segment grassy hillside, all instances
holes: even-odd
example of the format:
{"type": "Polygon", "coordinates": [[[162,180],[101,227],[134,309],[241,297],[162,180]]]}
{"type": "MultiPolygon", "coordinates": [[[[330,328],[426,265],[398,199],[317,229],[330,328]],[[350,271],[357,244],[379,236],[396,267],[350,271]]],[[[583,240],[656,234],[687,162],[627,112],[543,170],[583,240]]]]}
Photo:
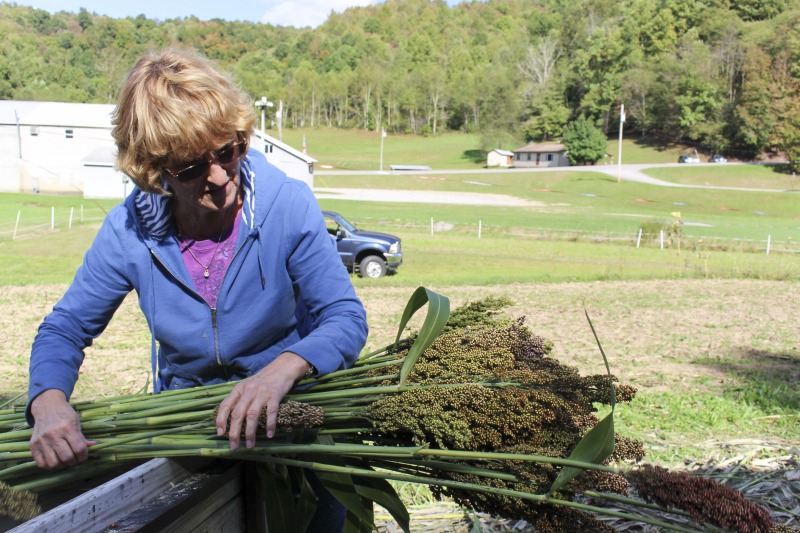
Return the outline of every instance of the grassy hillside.
{"type": "MultiPolygon", "coordinates": [[[[308,154],[318,160],[317,169],[333,168],[339,170],[380,170],[381,136],[379,132],[360,130],[343,130],[327,128],[305,128],[303,129],[283,129],[282,140],[298,149],[302,149],[304,136],[308,154]]],[[[482,168],[486,162],[484,153],[480,151],[480,139],[478,135],[447,133],[440,135],[427,137],[410,135],[387,135],[383,142],[383,156],[384,170],[388,170],[391,164],[416,165],[426,165],[436,169],[463,169],[482,168]]],[[[278,137],[277,130],[267,130],[270,135],[278,137]]]]}
{"type": "MultiPolygon", "coordinates": [[[[390,164],[404,164],[427,165],[434,169],[460,169],[483,168],[486,163],[486,152],[481,149],[480,135],[448,132],[434,136],[420,136],[397,134],[388,135],[384,140],[383,153],[384,170],[388,170],[390,164]]],[[[318,170],[330,167],[339,170],[379,170],[381,139],[379,132],[354,129],[344,130],[321,127],[323,128],[308,128],[282,129],[282,141],[302,150],[304,136],[308,154],[318,160],[318,170]]],[[[663,143],[658,140],[623,136],[622,149],[622,164],[649,164],[676,163],[680,154],[694,154],[694,148],[684,145],[672,143],[663,143]]],[[[598,163],[617,164],[619,143],[617,137],[610,137],[606,152],[610,158],[598,163]]],[[[502,146],[503,149],[513,150],[527,144],[520,139],[517,145],[502,146]]],[[[706,162],[711,154],[699,152],[700,160],[706,162]]],[[[277,138],[280,134],[274,127],[266,132],[277,138]]]]}

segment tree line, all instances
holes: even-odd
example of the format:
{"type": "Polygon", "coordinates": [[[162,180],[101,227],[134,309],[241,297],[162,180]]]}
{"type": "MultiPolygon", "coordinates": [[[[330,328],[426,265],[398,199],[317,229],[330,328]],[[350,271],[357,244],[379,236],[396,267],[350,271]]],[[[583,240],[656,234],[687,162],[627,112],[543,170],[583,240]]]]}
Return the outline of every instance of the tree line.
{"type": "Polygon", "coordinates": [[[50,14],[43,10],[0,3],[0,99],[112,103],[121,79],[144,50],[174,44],[192,45],[228,68],[253,97],[283,102],[283,127],[335,127],[429,135],[447,131],[479,132],[485,148],[517,148],[522,142],[561,139],[567,126],[580,119],[609,136],[618,131],[622,103],[626,112],[625,133],[693,145],[711,151],[755,158],[771,151],[800,162],[800,0],[471,0],[450,8],[443,0],[389,0],[384,3],[333,13],[316,29],[222,20],[201,21],[193,17],[159,20],[143,17],[114,19],[88,12],[50,14]]]}

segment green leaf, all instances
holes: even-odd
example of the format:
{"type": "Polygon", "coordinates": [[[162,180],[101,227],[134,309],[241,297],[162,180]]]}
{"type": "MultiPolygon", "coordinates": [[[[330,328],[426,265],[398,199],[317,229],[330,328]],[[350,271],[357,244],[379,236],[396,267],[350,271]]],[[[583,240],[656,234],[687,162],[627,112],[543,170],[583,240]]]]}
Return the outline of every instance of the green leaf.
{"type": "Polygon", "coordinates": [[[306,531],[312,519],[317,507],[317,498],[314,490],[308,481],[305,475],[305,469],[293,467],[289,469],[289,473],[292,479],[294,486],[299,488],[299,495],[296,505],[296,520],[299,526],[298,531],[306,531]]]}
{"type": "Polygon", "coordinates": [[[406,507],[390,483],[384,479],[355,476],[356,486],[357,492],[363,497],[379,505],[388,511],[398,524],[406,533],[410,533],[410,517],[406,507]]]}
{"type": "MultiPolygon", "coordinates": [[[[374,512],[372,506],[372,502],[361,497],[357,491],[354,480],[350,474],[315,471],[315,474],[328,491],[348,509],[348,517],[345,527],[346,532],[350,531],[357,532],[363,531],[370,533],[374,526],[374,512]],[[357,527],[363,529],[351,529],[357,527]],[[363,528],[368,525],[367,530],[363,528]]],[[[322,455],[308,454],[307,458],[313,462],[343,467],[349,466],[342,457],[328,454],[322,455]]],[[[334,439],[328,435],[317,435],[317,442],[321,444],[334,445],[334,439]]]]}
{"type": "MultiPolygon", "coordinates": [[[[614,451],[614,424],[613,411],[589,431],[577,444],[568,459],[601,465],[614,451]]],[[[575,477],[585,470],[577,467],[564,467],[548,491],[549,495],[560,489],[575,477]]]]}
{"type": "Polygon", "coordinates": [[[474,510],[469,513],[471,524],[470,533],[483,533],[482,527],[480,519],[474,510]]]}
{"type": "Polygon", "coordinates": [[[405,386],[409,375],[418,357],[432,344],[446,324],[450,315],[449,299],[424,287],[419,287],[412,295],[408,302],[401,318],[395,343],[395,348],[399,341],[400,337],[408,322],[415,312],[428,302],[428,310],[417,338],[407,354],[400,372],[399,386],[405,386]]]}
{"type": "MultiPolygon", "coordinates": [[[[374,514],[372,505],[372,501],[362,497],[358,494],[352,477],[348,474],[325,472],[317,472],[316,474],[320,481],[330,493],[346,506],[348,510],[348,519],[347,523],[355,527],[356,523],[360,527],[365,524],[369,527],[366,531],[368,532],[372,530],[374,522],[374,514]],[[352,521],[349,517],[349,515],[353,515],[352,521]]],[[[328,457],[326,463],[333,464],[328,457]]],[[[363,529],[355,529],[352,531],[363,531],[363,529]]]]}
{"type": "Polygon", "coordinates": [[[297,531],[297,523],[295,519],[295,503],[287,477],[286,467],[258,463],[254,464],[260,479],[265,500],[267,525],[269,531],[297,531]]]}
{"type": "MultiPolygon", "coordinates": [[[[585,314],[605,364],[609,376],[609,380],[611,412],[588,432],[577,444],[568,459],[597,464],[601,464],[613,453],[615,444],[614,417],[615,403],[615,392],[609,363],[593,324],[586,309],[585,314]]],[[[585,470],[577,467],[564,467],[546,494],[550,495],[564,486],[575,477],[585,470]]]]}
{"type": "Polygon", "coordinates": [[[345,522],[344,533],[371,533],[375,530],[374,520],[367,523],[360,519],[358,515],[348,510],[345,522]]]}

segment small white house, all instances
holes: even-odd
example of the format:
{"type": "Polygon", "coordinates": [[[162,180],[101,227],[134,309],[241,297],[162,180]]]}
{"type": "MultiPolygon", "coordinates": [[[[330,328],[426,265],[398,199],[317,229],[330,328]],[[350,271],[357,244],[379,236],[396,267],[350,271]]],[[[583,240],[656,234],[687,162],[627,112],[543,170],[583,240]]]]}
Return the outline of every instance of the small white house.
{"type": "Polygon", "coordinates": [[[253,130],[250,141],[250,146],[265,153],[267,160],[272,164],[285,172],[288,176],[305,182],[313,190],[313,181],[314,164],[317,160],[269,135],[259,130],[253,130]]]}
{"type": "Polygon", "coordinates": [[[569,166],[569,161],[567,155],[567,151],[564,145],[559,143],[549,144],[545,144],[531,143],[521,148],[514,150],[514,166],[519,168],[532,167],[542,167],[569,166]]]}
{"type": "Polygon", "coordinates": [[[487,158],[487,167],[503,167],[505,168],[513,166],[514,160],[514,153],[508,150],[496,149],[488,153],[487,158]]]}
{"type": "MultiPolygon", "coordinates": [[[[88,198],[122,198],[128,194],[133,186],[128,177],[113,169],[116,148],[111,135],[111,115],[114,105],[48,102],[14,101],[0,101],[0,192],[38,192],[52,194],[81,194],[88,198]]],[[[264,133],[257,131],[251,135],[251,146],[265,153],[268,160],[291,177],[298,179],[313,187],[313,165],[316,160],[264,133]]]]}

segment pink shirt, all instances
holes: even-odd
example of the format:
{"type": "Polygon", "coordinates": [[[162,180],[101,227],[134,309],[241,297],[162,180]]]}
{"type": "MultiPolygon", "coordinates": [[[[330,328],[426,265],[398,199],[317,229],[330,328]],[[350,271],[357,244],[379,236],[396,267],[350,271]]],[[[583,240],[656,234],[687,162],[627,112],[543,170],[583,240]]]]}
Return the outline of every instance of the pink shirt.
{"type": "Polygon", "coordinates": [[[200,240],[178,240],[184,262],[197,291],[206,301],[210,307],[215,308],[220,288],[226,272],[234,256],[239,226],[240,217],[237,216],[233,226],[221,236],[221,240],[214,239],[200,240]],[[208,277],[204,276],[207,270],[208,277]]]}

